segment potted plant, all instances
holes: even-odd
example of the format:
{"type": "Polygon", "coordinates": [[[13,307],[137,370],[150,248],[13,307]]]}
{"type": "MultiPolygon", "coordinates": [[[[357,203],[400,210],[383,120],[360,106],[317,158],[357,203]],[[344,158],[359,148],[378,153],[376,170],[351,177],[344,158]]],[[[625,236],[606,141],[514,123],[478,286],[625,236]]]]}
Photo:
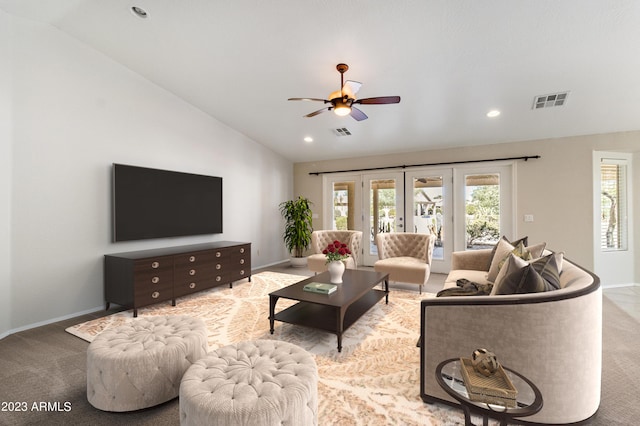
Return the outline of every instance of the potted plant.
{"type": "Polygon", "coordinates": [[[304,251],[309,248],[311,243],[312,225],[312,211],[310,207],[312,203],[306,198],[300,196],[296,199],[283,202],[279,205],[280,211],[285,221],[285,228],[283,236],[286,247],[292,256],[291,260],[293,266],[305,266],[306,262],[304,255],[304,251]]]}

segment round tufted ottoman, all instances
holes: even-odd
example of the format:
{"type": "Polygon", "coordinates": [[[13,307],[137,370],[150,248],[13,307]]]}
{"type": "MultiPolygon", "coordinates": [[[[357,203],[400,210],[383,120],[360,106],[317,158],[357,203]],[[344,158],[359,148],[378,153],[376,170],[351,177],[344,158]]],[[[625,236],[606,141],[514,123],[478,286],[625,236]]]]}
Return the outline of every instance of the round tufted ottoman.
{"type": "Polygon", "coordinates": [[[180,425],[217,425],[221,426],[238,425],[264,426],[277,425],[305,426],[317,424],[318,397],[317,390],[317,366],[312,356],[302,348],[286,342],[271,340],[255,340],[222,347],[193,364],[184,375],[180,388],[180,425]]]}
{"type": "Polygon", "coordinates": [[[207,331],[204,322],[200,319],[184,316],[157,316],[133,319],[125,324],[104,330],[90,343],[87,353],[87,398],[92,405],[101,410],[118,412],[135,410],[149,407],[165,402],[178,396],[180,382],[185,371],[196,361],[207,354],[207,331]]]}

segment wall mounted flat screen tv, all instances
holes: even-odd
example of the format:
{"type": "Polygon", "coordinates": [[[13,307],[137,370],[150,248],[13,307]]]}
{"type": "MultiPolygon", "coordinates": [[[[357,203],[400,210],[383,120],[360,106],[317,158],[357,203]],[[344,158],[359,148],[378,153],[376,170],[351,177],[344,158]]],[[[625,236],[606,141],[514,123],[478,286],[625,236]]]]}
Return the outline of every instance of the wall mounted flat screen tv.
{"type": "Polygon", "coordinates": [[[221,177],[210,176],[118,164],[113,164],[113,241],[125,241],[158,238],[222,233],[223,223],[222,187],[223,181],[221,177]]]}

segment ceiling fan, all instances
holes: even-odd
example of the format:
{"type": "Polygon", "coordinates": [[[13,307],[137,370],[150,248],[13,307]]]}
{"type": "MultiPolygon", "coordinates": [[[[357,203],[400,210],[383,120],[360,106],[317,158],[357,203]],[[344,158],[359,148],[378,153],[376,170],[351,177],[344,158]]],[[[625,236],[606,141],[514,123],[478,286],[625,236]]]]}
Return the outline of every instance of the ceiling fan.
{"type": "Polygon", "coordinates": [[[391,104],[400,102],[400,96],[388,96],[357,99],[355,95],[363,84],[359,82],[348,80],[344,82],[344,74],[349,68],[347,64],[339,63],[336,67],[341,76],[341,89],[330,94],[329,99],[311,98],[289,98],[288,101],[316,101],[332,105],[305,115],[304,117],[313,117],[327,111],[333,110],[336,115],[343,116],[349,115],[357,121],[361,121],[368,118],[366,114],[354,106],[357,104],[365,105],[382,104],[391,104]]]}

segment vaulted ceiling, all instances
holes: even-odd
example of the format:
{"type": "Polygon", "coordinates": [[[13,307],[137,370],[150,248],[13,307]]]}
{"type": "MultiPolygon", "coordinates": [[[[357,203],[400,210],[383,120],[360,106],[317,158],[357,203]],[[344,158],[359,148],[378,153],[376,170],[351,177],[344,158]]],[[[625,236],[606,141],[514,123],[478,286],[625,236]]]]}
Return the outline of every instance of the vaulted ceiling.
{"type": "Polygon", "coordinates": [[[496,143],[640,129],[640,3],[636,0],[446,0],[184,0],[0,0],[0,8],[14,16],[46,22],[101,52],[233,128],[295,162],[496,143]],[[359,97],[398,95],[403,99],[396,105],[362,105],[369,119],[362,121],[327,113],[308,119],[302,116],[324,106],[320,103],[286,101],[291,97],[325,98],[340,87],[340,76],[335,67],[342,61],[351,67],[344,78],[363,82],[359,97]],[[563,106],[534,108],[535,96],[569,92],[563,106]],[[131,12],[132,5],[146,10],[146,19],[131,12]],[[335,136],[337,128],[347,128],[350,136],[335,136]],[[493,108],[502,112],[496,119],[485,116],[493,108]]]}

